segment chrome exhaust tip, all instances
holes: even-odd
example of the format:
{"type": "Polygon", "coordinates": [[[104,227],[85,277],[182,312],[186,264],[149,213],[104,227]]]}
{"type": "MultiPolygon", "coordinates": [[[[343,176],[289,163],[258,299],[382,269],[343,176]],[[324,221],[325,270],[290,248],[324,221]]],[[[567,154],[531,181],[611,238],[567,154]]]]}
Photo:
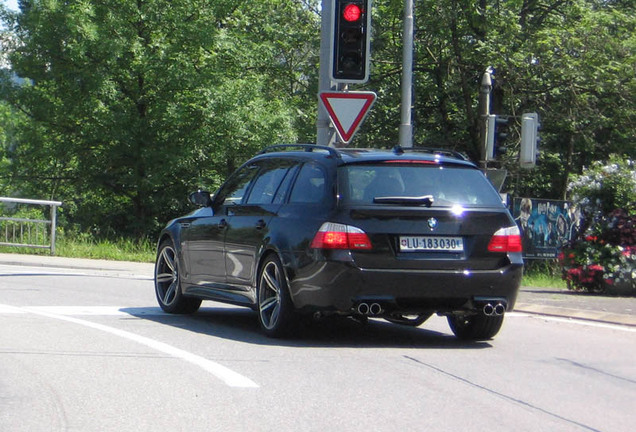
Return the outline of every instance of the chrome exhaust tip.
{"type": "Polygon", "coordinates": [[[382,309],[381,305],[377,303],[374,303],[369,306],[369,314],[372,315],[378,315],[382,313],[382,309]]]}
{"type": "Polygon", "coordinates": [[[488,303],[483,308],[483,312],[485,315],[490,316],[494,315],[495,311],[495,307],[492,304],[488,303]]]}
{"type": "Polygon", "coordinates": [[[362,315],[368,315],[370,309],[368,304],[366,303],[360,303],[357,308],[357,312],[362,315]]]}
{"type": "Polygon", "coordinates": [[[494,315],[500,316],[504,314],[506,310],[506,308],[502,303],[498,303],[494,308],[494,315]]]}

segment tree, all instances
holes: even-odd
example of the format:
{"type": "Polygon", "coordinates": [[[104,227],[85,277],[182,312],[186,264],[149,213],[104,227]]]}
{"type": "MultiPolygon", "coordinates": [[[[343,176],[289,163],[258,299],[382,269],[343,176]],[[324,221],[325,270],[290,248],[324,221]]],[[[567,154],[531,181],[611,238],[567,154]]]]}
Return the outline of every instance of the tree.
{"type": "MultiPolygon", "coordinates": [[[[566,196],[568,173],[581,171],[582,166],[611,152],[634,155],[636,130],[634,90],[635,85],[635,50],[634,7],[630,2],[591,0],[560,1],[520,0],[481,0],[477,2],[465,0],[427,0],[416,3],[416,25],[413,116],[415,145],[450,148],[464,152],[477,161],[480,153],[477,104],[481,74],[491,65],[495,70],[491,109],[493,113],[512,116],[514,120],[509,141],[510,150],[501,163],[512,173],[508,191],[518,194],[547,198],[562,198],[566,196]],[[517,160],[521,113],[525,112],[538,112],[542,122],[539,167],[531,171],[520,171],[517,160]]],[[[372,80],[368,87],[376,89],[380,97],[362,131],[365,135],[353,144],[368,145],[395,145],[399,120],[403,1],[375,1],[372,80]]]]}
{"type": "MultiPolygon", "coordinates": [[[[13,108],[16,122],[9,126],[10,145],[5,142],[6,164],[0,168],[14,190],[69,202],[63,211],[83,228],[102,227],[117,233],[153,233],[164,221],[188,208],[182,197],[197,186],[213,189],[232,169],[263,146],[281,142],[314,142],[317,99],[320,15],[319,0],[210,0],[75,0],[22,0],[20,14],[0,13],[8,31],[3,39],[3,53],[9,53],[13,71],[27,80],[20,86],[7,79],[0,80],[0,97],[13,108]]],[[[509,153],[498,162],[511,173],[507,191],[514,195],[542,198],[567,198],[568,175],[611,153],[636,157],[636,102],[635,5],[623,0],[423,0],[415,3],[416,26],[413,113],[415,145],[461,150],[477,162],[480,154],[478,95],[481,76],[489,65],[495,69],[491,112],[513,117],[509,153]],[[539,165],[533,171],[520,170],[517,160],[520,117],[523,112],[538,112],[542,123],[539,165]]],[[[372,66],[370,83],[349,88],[375,90],[379,99],[351,145],[361,147],[393,147],[397,142],[400,115],[403,0],[375,0],[373,4],[372,66]]]]}
{"type": "Polygon", "coordinates": [[[5,81],[3,97],[32,120],[20,132],[22,139],[13,153],[14,179],[30,178],[29,184],[38,183],[41,192],[57,192],[67,204],[65,209],[84,229],[98,227],[105,233],[153,233],[167,218],[184,209],[185,192],[199,186],[213,188],[241,161],[263,146],[282,141],[295,141],[293,94],[285,94],[269,79],[276,68],[278,82],[290,75],[279,74],[281,67],[294,68],[280,53],[288,53],[280,40],[275,45],[268,39],[258,42],[257,35],[275,28],[280,33],[291,23],[280,18],[275,26],[267,9],[284,7],[309,21],[315,14],[300,4],[294,8],[280,1],[259,2],[260,14],[247,6],[251,2],[178,0],[167,3],[161,0],[120,1],[114,0],[60,2],[53,0],[22,1],[20,14],[5,17],[16,37],[10,58],[14,72],[28,80],[26,85],[10,85],[5,81]]]}

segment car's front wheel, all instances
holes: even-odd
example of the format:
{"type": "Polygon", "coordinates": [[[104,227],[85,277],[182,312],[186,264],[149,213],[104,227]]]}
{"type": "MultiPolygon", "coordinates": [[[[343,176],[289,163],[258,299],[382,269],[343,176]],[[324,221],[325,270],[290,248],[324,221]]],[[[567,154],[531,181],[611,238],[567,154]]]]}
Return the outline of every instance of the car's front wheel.
{"type": "Polygon", "coordinates": [[[491,316],[480,314],[450,315],[446,318],[452,331],[458,338],[466,340],[473,340],[475,341],[492,339],[499,331],[503,323],[504,315],[497,315],[491,316]]]}
{"type": "Polygon", "coordinates": [[[288,286],[280,260],[274,255],[269,255],[262,264],[259,274],[257,290],[258,294],[258,314],[261,327],[265,334],[270,337],[280,337],[288,335],[291,330],[296,320],[296,315],[289,295],[288,286]]]}
{"type": "Polygon", "coordinates": [[[190,314],[196,312],[199,308],[201,303],[200,299],[193,298],[184,296],[181,291],[178,258],[174,247],[170,240],[165,240],[160,244],[155,265],[155,275],[154,277],[156,297],[160,306],[165,312],[177,314],[190,314]]]}

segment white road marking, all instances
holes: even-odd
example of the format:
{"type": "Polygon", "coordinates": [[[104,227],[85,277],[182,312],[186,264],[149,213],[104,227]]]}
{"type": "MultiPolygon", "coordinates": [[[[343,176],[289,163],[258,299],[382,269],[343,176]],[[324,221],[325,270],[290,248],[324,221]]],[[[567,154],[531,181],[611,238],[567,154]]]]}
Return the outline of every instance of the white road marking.
{"type": "MultiPolygon", "coordinates": [[[[0,313],[29,313],[53,319],[69,322],[91,328],[133,341],[148,347],[188,362],[198,366],[221,380],[231,387],[254,388],[259,387],[256,383],[224,366],[200,356],[158,341],[126,331],[66,315],[50,312],[60,308],[54,307],[17,307],[0,304],[0,313]]],[[[65,307],[60,311],[68,313],[70,308],[65,307]]],[[[101,311],[115,308],[106,308],[98,307],[101,311]]],[[[82,307],[85,311],[90,308],[82,307]]]]}
{"type": "Polygon", "coordinates": [[[45,313],[64,316],[120,316],[141,315],[145,316],[160,315],[166,315],[159,307],[129,307],[107,306],[33,306],[28,308],[29,311],[45,313]]]}

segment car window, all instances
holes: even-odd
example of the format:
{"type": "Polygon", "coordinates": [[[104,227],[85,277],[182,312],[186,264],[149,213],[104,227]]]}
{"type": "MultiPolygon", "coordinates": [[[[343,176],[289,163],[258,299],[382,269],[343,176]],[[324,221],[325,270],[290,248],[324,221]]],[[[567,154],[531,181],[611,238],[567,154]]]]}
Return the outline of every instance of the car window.
{"type": "Polygon", "coordinates": [[[314,164],[308,163],[302,166],[296,180],[291,193],[289,203],[322,203],[326,196],[326,179],[324,171],[318,166],[314,164]]]}
{"type": "Polygon", "coordinates": [[[258,171],[258,166],[254,165],[246,165],[232,175],[219,191],[215,200],[216,203],[228,205],[241,203],[252,180],[258,171]]]}
{"type": "Polygon", "coordinates": [[[501,198],[482,173],[478,170],[470,168],[417,164],[401,165],[384,164],[380,165],[349,165],[341,168],[339,172],[339,182],[341,201],[346,204],[373,204],[375,197],[419,197],[429,195],[433,196],[433,206],[439,207],[459,205],[468,207],[489,206],[501,206],[501,198]]]}
{"type": "Polygon", "coordinates": [[[274,199],[280,187],[283,180],[286,176],[292,164],[287,161],[272,161],[265,164],[254,181],[254,184],[250,192],[247,200],[247,204],[269,204],[274,202],[274,199]]]}
{"type": "Polygon", "coordinates": [[[300,167],[300,164],[296,164],[291,168],[288,171],[280,185],[276,194],[274,198],[273,203],[278,204],[285,202],[286,199],[289,194],[290,185],[294,178],[296,173],[300,167]]]}

